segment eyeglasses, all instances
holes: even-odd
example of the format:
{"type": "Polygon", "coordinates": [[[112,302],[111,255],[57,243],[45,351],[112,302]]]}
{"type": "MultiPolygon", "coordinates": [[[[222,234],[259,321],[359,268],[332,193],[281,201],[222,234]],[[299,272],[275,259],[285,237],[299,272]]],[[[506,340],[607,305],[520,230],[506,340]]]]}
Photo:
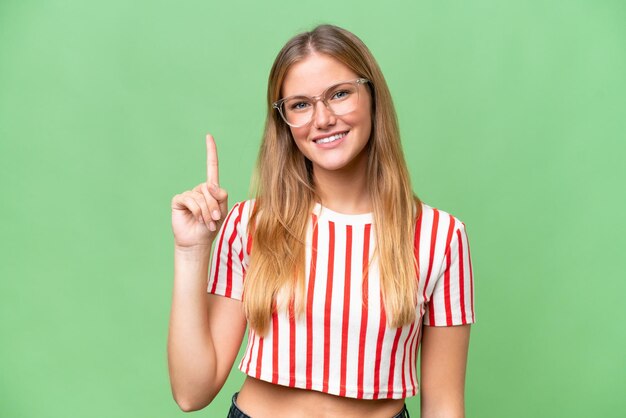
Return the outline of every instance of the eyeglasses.
{"type": "Polygon", "coordinates": [[[284,98],[277,101],[272,104],[273,108],[277,109],[285,122],[292,127],[301,127],[306,125],[311,122],[315,109],[316,102],[321,100],[326,107],[336,116],[344,115],[354,111],[357,107],[359,99],[359,85],[370,81],[361,77],[355,80],[341,82],[328,87],[321,95],[315,96],[295,95],[284,98]]]}

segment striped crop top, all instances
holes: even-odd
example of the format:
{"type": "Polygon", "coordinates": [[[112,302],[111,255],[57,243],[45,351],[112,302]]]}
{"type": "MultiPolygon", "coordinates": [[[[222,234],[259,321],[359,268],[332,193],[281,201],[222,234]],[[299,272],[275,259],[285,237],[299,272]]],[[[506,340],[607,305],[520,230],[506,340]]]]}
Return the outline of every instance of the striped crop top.
{"type": "MultiPolygon", "coordinates": [[[[377,264],[369,262],[374,253],[375,237],[372,214],[347,215],[335,212],[316,203],[307,232],[305,282],[306,300],[305,314],[300,318],[282,310],[272,315],[268,334],[262,337],[249,328],[247,346],[238,367],[242,372],[255,378],[276,384],[318,391],[340,396],[363,399],[404,398],[417,395],[419,386],[416,370],[416,364],[422,326],[448,326],[475,323],[473,279],[468,242],[464,224],[450,214],[424,204],[415,228],[414,245],[419,267],[417,315],[413,323],[400,328],[389,328],[382,304],[377,264]]],[[[208,281],[208,292],[240,300],[251,247],[246,227],[255,200],[248,200],[234,205],[225,220],[215,242],[208,281]]]]}

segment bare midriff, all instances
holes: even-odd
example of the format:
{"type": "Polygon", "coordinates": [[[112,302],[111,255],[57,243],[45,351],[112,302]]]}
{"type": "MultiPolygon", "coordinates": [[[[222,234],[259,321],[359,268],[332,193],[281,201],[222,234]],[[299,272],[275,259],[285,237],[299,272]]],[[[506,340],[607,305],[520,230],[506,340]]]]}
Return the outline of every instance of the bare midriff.
{"type": "Polygon", "coordinates": [[[337,396],[317,391],[289,387],[270,383],[247,376],[237,398],[237,406],[245,413],[253,418],[274,418],[291,417],[314,418],[347,417],[390,418],[402,410],[405,399],[385,399],[373,400],[357,399],[337,396]]]}

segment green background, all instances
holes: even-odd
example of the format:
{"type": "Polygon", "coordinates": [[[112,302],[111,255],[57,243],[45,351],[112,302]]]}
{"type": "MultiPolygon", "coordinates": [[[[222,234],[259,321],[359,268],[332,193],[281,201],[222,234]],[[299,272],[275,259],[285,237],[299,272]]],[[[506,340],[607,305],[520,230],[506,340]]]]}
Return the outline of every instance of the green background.
{"type": "MultiPolygon", "coordinates": [[[[245,198],[262,131],[267,76],[276,53],[290,36],[325,22],[341,25],[360,36],[378,59],[394,97],[415,190],[426,203],[452,213],[466,223],[472,249],[478,323],[473,325],[467,375],[466,399],[467,417],[619,417],[626,412],[625,212],[626,68],[626,4],[622,1],[406,1],[393,3],[353,1],[280,2],[276,1],[38,1],[0,0],[0,255],[0,417],[183,417],[171,396],[166,364],[166,342],[173,277],[173,243],[170,214],[170,198],[205,180],[205,132],[213,133],[218,144],[222,185],[230,192],[231,204],[245,198]]],[[[231,394],[238,389],[245,376],[235,369],[217,399],[195,416],[225,417],[231,394]]],[[[418,397],[407,400],[412,416],[418,417],[418,397]]]]}

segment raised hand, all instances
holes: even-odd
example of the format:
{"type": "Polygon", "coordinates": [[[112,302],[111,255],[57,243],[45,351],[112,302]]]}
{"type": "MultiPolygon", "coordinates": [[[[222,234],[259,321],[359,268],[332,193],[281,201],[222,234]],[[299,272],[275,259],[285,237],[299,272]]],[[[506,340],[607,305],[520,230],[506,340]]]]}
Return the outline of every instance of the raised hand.
{"type": "Polygon", "coordinates": [[[228,210],[227,197],[227,192],[219,187],[219,176],[217,152],[215,142],[211,134],[206,134],[207,162],[207,181],[198,185],[191,190],[186,191],[173,197],[171,205],[172,209],[172,226],[176,247],[210,246],[215,237],[228,210]]]}

